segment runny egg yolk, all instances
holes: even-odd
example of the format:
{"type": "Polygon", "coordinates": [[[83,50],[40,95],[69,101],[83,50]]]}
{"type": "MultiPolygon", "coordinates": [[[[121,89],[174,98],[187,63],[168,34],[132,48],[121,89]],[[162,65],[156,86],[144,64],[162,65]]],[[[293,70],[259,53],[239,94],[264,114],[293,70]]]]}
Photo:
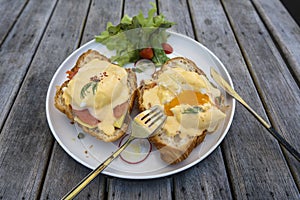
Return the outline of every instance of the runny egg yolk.
{"type": "Polygon", "coordinates": [[[201,105],[202,105],[209,102],[209,97],[207,94],[203,94],[199,92],[191,90],[184,90],[180,93],[168,103],[164,104],[164,110],[167,116],[173,116],[173,114],[171,110],[174,107],[181,104],[187,104],[192,106],[201,105]]]}

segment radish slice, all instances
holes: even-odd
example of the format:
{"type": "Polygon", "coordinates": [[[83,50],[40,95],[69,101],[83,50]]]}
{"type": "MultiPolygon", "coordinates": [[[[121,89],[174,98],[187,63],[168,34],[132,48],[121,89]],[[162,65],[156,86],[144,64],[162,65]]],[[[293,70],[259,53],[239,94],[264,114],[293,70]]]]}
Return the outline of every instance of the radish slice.
{"type": "MultiPolygon", "coordinates": [[[[143,162],[149,156],[152,149],[152,145],[149,141],[148,139],[135,139],[135,140],[131,142],[127,148],[120,154],[120,158],[124,161],[129,164],[137,164],[143,162]]],[[[126,134],[120,141],[119,143],[119,147],[126,142],[129,136],[129,135],[126,134]]]]}
{"type": "Polygon", "coordinates": [[[134,67],[140,72],[144,72],[148,74],[148,73],[150,74],[154,73],[156,69],[155,65],[151,60],[147,59],[141,59],[139,60],[134,63],[134,67]]]}

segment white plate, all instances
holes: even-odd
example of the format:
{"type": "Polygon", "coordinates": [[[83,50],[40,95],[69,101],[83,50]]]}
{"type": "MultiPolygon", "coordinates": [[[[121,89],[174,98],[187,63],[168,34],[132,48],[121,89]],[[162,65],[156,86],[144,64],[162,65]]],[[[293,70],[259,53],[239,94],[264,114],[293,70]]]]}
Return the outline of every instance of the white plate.
{"type": "MultiPolygon", "coordinates": [[[[80,163],[87,167],[93,169],[108,157],[112,152],[116,150],[119,141],[112,143],[106,143],[98,140],[93,137],[86,134],[84,138],[78,140],[78,129],[61,113],[54,107],[54,99],[56,86],[61,85],[66,79],[66,71],[72,68],[80,55],[89,49],[94,49],[105,55],[109,56],[113,55],[104,46],[92,40],[81,47],[74,52],[63,62],[54,75],[52,79],[48,90],[46,102],[46,113],[49,126],[55,138],[61,147],[71,156],[80,163]]],[[[208,134],[203,142],[196,148],[195,148],[187,159],[180,163],[175,165],[166,165],[160,158],[158,150],[153,150],[146,160],[138,164],[129,164],[118,158],[109,165],[103,172],[104,174],[116,177],[134,179],[148,179],[162,177],[177,173],[186,169],[198,163],[215,150],[224,138],[228,131],[232,121],[235,109],[235,100],[225,94],[225,102],[229,107],[226,118],[222,126],[212,134],[208,134]]],[[[184,56],[194,61],[207,75],[211,81],[209,74],[211,66],[215,69],[233,86],[232,81],[225,67],[215,55],[204,46],[192,39],[180,34],[171,32],[167,42],[173,47],[174,51],[170,56],[184,56]]]]}

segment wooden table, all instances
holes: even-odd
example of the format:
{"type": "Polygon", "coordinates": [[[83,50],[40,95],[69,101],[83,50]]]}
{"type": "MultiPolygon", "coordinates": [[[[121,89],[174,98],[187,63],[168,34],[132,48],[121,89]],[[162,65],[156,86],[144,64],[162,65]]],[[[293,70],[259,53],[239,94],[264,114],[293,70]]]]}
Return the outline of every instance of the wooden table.
{"type": "MultiPolygon", "coordinates": [[[[45,106],[46,94],[51,78],[63,60],[75,50],[105,29],[106,23],[110,21],[117,25],[124,13],[133,16],[141,9],[145,14],[150,7],[147,1],[126,1],[92,0],[88,1],[56,0],[50,1],[32,0],[22,1],[0,0],[0,131],[0,199],[59,199],[90,171],[70,157],[55,140],[48,126],[45,114],[45,106]]],[[[229,71],[236,89],[247,102],[276,128],[296,149],[300,152],[300,92],[299,88],[300,78],[300,28],[291,17],[279,0],[166,0],[158,2],[158,10],[170,20],[177,23],[172,30],[195,39],[206,46],[219,57],[229,71]]],[[[300,199],[300,165],[241,105],[237,105],[233,123],[226,137],[219,147],[208,157],[189,169],[174,175],[158,179],[144,180],[128,180],[102,175],[98,177],[84,190],[79,194],[78,199],[300,199]]]]}

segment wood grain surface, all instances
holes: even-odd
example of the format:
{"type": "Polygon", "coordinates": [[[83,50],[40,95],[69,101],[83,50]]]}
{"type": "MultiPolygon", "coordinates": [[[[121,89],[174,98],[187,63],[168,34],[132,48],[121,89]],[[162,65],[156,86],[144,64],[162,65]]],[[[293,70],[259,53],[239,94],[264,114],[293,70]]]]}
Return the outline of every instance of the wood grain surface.
{"type": "MultiPolygon", "coordinates": [[[[49,84],[55,72],[63,61],[75,50],[105,30],[107,22],[118,23],[124,14],[131,16],[138,14],[140,10],[146,15],[151,6],[148,0],[117,1],[101,0],[76,1],[70,0],[44,1],[32,0],[16,1],[0,0],[0,87],[0,199],[59,199],[91,171],[76,161],[61,148],[52,135],[46,120],[45,101],[49,84]]],[[[224,64],[232,78],[236,90],[258,113],[278,130],[296,149],[300,152],[300,92],[299,88],[300,66],[300,28],[278,0],[157,0],[158,12],[164,14],[167,19],[176,23],[171,30],[193,38],[209,48],[224,64]]],[[[75,199],[233,199],[300,199],[300,165],[241,105],[237,104],[233,123],[226,137],[219,147],[203,161],[184,171],[173,175],[157,179],[139,180],[122,179],[99,174],[75,199]]]]}
{"type": "Polygon", "coordinates": [[[41,37],[47,24],[47,22],[55,5],[55,1],[38,3],[31,1],[26,6],[11,30],[6,37],[6,40],[1,44],[0,53],[0,66],[1,64],[0,73],[1,77],[0,82],[0,94],[4,94],[0,96],[0,127],[2,127],[4,121],[11,107],[28,69],[33,56],[39,43],[41,37]]]}
{"type": "MultiPolygon", "coordinates": [[[[271,197],[270,192],[275,193],[279,196],[284,195],[277,184],[273,184],[270,182],[264,182],[257,184],[258,179],[262,180],[267,179],[270,175],[278,178],[285,179],[285,173],[280,176],[275,176],[281,166],[276,169],[273,165],[281,160],[281,165],[285,164],[281,153],[279,147],[276,143],[261,126],[257,126],[257,123],[254,118],[250,118],[249,113],[238,105],[234,121],[232,127],[223,143],[222,147],[226,162],[236,164],[228,165],[228,173],[234,189],[233,197],[240,199],[246,194],[250,198],[254,197],[263,198],[271,197]],[[265,192],[257,194],[257,190],[265,192]],[[270,174],[265,173],[266,168],[270,174]],[[270,156],[276,156],[270,160],[270,156]],[[269,151],[273,148],[275,152],[269,151]],[[261,159],[256,155],[260,155],[261,159]],[[260,166],[255,168],[252,166],[260,166]],[[254,169],[255,173],[252,172],[254,169]]],[[[194,20],[198,38],[201,42],[214,52],[224,63],[232,77],[237,90],[247,101],[251,105],[259,112],[264,110],[254,86],[246,63],[241,61],[244,56],[240,53],[244,51],[235,40],[235,32],[230,30],[230,25],[226,19],[226,15],[232,14],[222,11],[223,5],[227,9],[229,2],[227,1],[221,3],[218,1],[210,1],[210,3],[206,3],[202,5],[192,2],[191,8],[194,9],[192,16],[196,16],[194,20]],[[196,13],[205,13],[205,16],[197,17],[196,13]],[[205,10],[210,10],[210,12],[205,12],[205,10]],[[239,87],[243,85],[242,89],[239,87]]],[[[245,12],[240,9],[236,9],[238,14],[233,19],[242,19],[245,12]]],[[[247,1],[240,1],[237,5],[243,5],[247,1]]],[[[237,7],[236,1],[231,8],[233,9],[237,7]]],[[[247,26],[249,35],[253,31],[248,27],[247,26]]],[[[288,166],[284,168],[288,171],[288,166]]],[[[264,116],[266,114],[260,113],[264,116]]]]}
{"type": "Polygon", "coordinates": [[[299,58],[300,50],[299,46],[300,42],[300,28],[298,24],[294,20],[279,0],[253,0],[253,4],[254,4],[259,14],[264,21],[268,30],[269,30],[270,34],[274,39],[276,43],[279,47],[279,49],[283,54],[288,63],[289,68],[297,81],[299,86],[300,80],[300,56],[299,58]]]}
{"type": "Polygon", "coordinates": [[[13,26],[16,22],[18,18],[22,12],[27,3],[27,1],[13,1],[13,2],[9,0],[1,0],[0,3],[0,11],[1,15],[0,22],[0,45],[8,34],[11,30],[13,26]],[[12,11],[13,9],[13,13],[12,11]]]}
{"type": "MultiPolygon", "coordinates": [[[[232,20],[232,24],[239,38],[239,42],[243,48],[245,59],[249,67],[250,72],[255,82],[255,84],[260,86],[258,91],[262,99],[272,125],[299,151],[300,149],[300,142],[297,135],[300,129],[300,125],[298,122],[300,118],[300,91],[287,66],[267,31],[254,9],[250,3],[238,4],[238,10],[247,13],[247,18],[242,19],[236,16],[237,12],[235,12],[237,5],[232,1],[228,1],[226,8],[232,20]]],[[[299,177],[300,169],[299,163],[290,155],[286,152],[290,162],[288,163],[295,177],[299,177]]],[[[295,182],[299,183],[299,178],[297,178],[295,182]]],[[[286,173],[281,176],[285,179],[286,173]]]]}

